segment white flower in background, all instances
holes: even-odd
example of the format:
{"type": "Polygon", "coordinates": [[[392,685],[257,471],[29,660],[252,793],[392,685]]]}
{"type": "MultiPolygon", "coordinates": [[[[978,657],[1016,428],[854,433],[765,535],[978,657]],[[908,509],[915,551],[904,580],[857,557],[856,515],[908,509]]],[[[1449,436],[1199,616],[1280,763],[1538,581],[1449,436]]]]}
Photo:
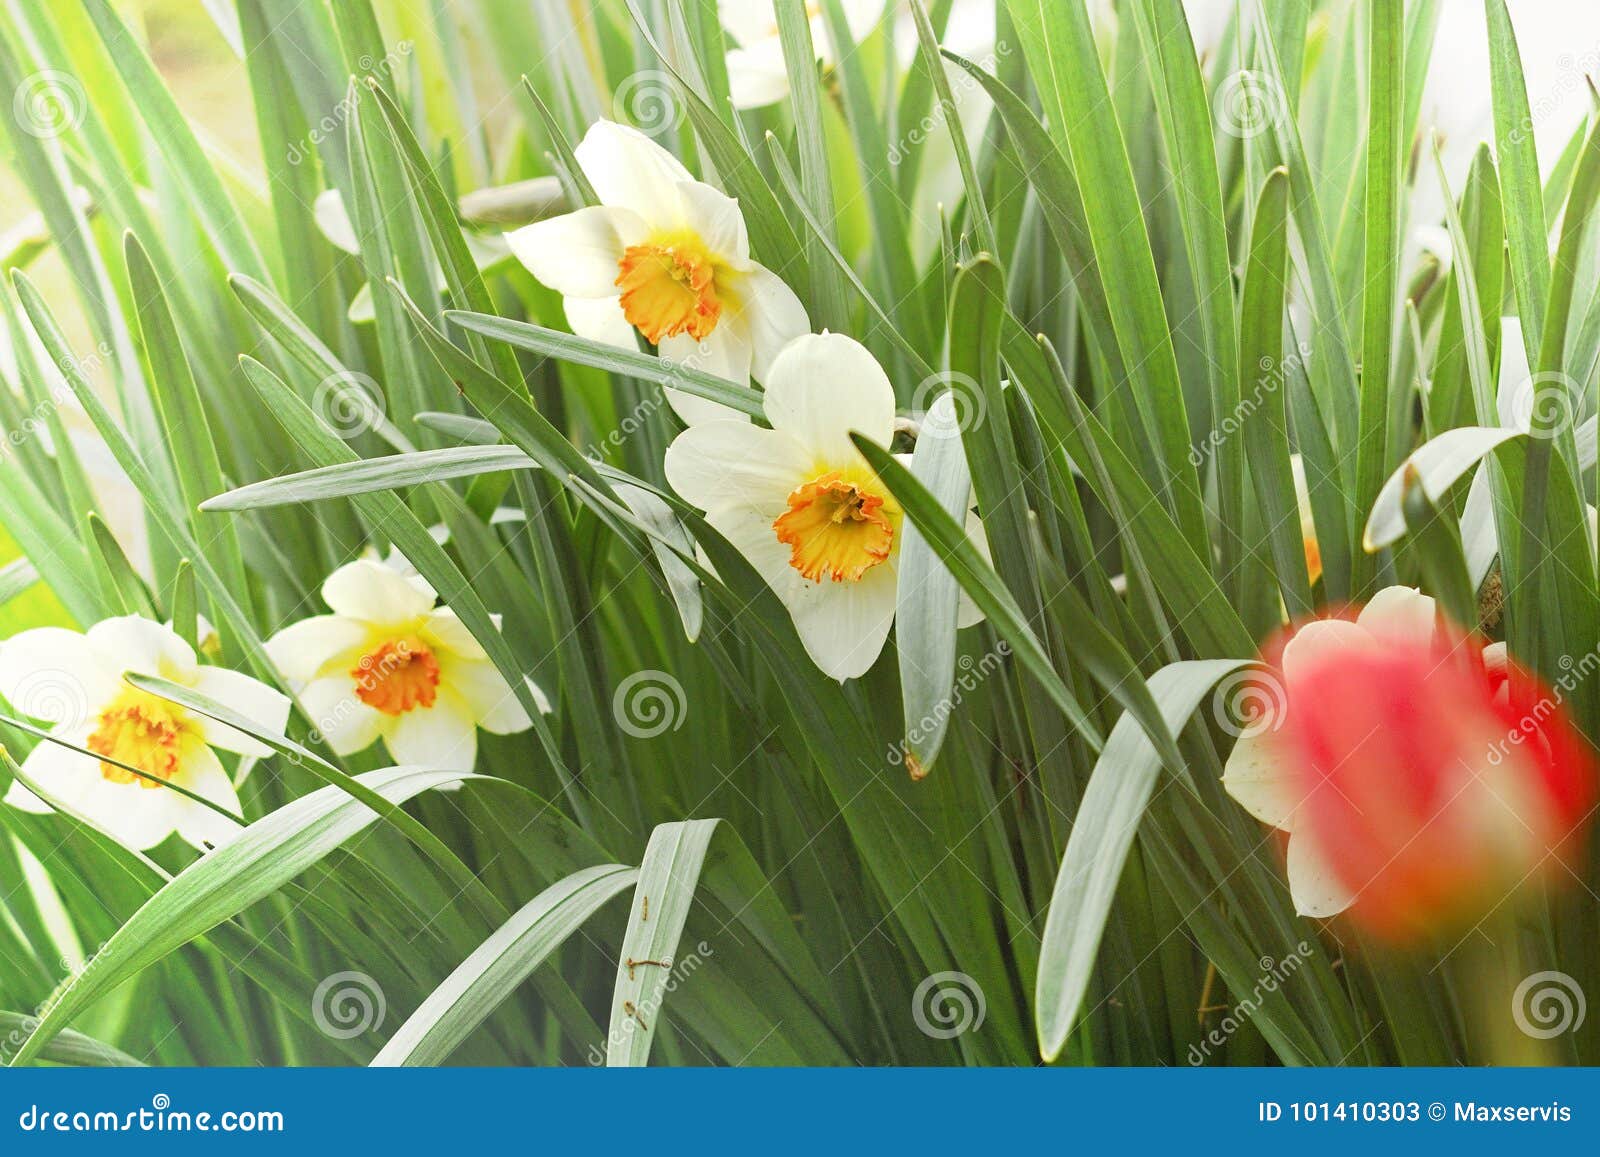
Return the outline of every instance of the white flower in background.
{"type": "MultiPolygon", "coordinates": [[[[843,335],[825,333],[797,338],[774,361],[765,391],[765,412],[772,429],[733,421],[706,422],[681,433],[666,453],[665,470],[672,487],[687,501],[705,511],[707,521],[746,557],[783,601],[810,656],[827,675],[840,681],[864,674],[879,656],[894,618],[903,515],[900,506],[849,439],[853,430],[886,447],[894,433],[895,398],[886,374],[863,345],[843,335]]],[[[976,622],[979,616],[966,604],[960,625],[976,622]]]]}
{"type": "MultiPolygon", "coordinates": [[[[1344,911],[1355,899],[1341,883],[1312,840],[1295,823],[1301,781],[1273,740],[1285,717],[1266,718],[1239,737],[1227,761],[1222,780],[1225,790],[1254,817],[1288,834],[1287,879],[1298,914],[1323,919],[1344,911]]],[[[1281,655],[1282,679],[1274,696],[1273,710],[1293,711],[1283,689],[1313,662],[1343,648],[1380,645],[1381,640],[1412,639],[1425,644],[1434,638],[1437,614],[1435,600],[1410,587],[1393,586],[1377,592],[1354,621],[1318,618],[1301,626],[1285,644],[1281,655]]],[[[1492,666],[1496,658],[1492,647],[1485,657],[1492,666]]],[[[1499,666],[1505,667],[1503,646],[1499,653],[1499,666]]]]}
{"type": "MultiPolygon", "coordinates": [[[[370,559],[359,559],[338,569],[323,584],[321,595],[333,613],[311,617],[285,628],[267,642],[268,653],[288,680],[319,733],[337,755],[359,753],[381,738],[396,763],[451,770],[472,771],[476,758],[478,727],[495,735],[527,730],[532,723],[493,662],[452,610],[436,606],[436,591],[424,580],[370,559]]],[[[529,681],[533,697],[543,713],[550,709],[541,691],[529,681]]]]}
{"type": "MultiPolygon", "coordinates": [[[[281,732],[291,705],[285,696],[252,678],[227,669],[198,665],[193,649],[166,626],[133,615],[101,621],[83,634],[52,626],[26,631],[0,643],[0,693],[17,713],[52,725],[50,734],[104,758],[100,759],[42,739],[21,766],[25,775],[62,806],[133,850],[155,847],[174,831],[196,848],[219,844],[240,829],[233,822],[163,784],[169,783],[200,796],[236,815],[241,811],[237,793],[213,748],[260,759],[272,752],[244,733],[126,684],[124,671],[156,676],[189,688],[271,731],[281,732]],[[136,768],[155,779],[139,777],[118,764],[136,768]]],[[[5,795],[6,804],[41,815],[53,809],[18,781],[5,795]]]]}
{"type": "MultiPolygon", "coordinates": [[[[773,0],[718,0],[719,22],[737,46],[729,49],[726,58],[731,100],[737,109],[764,107],[784,99],[790,91],[773,0]]],[[[842,0],[842,8],[853,40],[858,43],[868,35],[883,16],[886,0],[842,0]]],[[[808,3],[806,7],[814,49],[824,64],[833,65],[837,59],[820,3],[808,3]]]]}
{"type": "MultiPolygon", "coordinates": [[[[633,347],[632,328],[656,346],[662,357],[743,384],[753,375],[760,380],[785,342],[809,331],[810,322],[796,294],[773,273],[751,259],[745,224],[737,201],[693,178],[677,159],[639,131],[603,119],[592,126],[576,149],[576,159],[602,204],[522,227],[506,235],[514,254],[541,282],[563,295],[568,323],[579,336],[633,347]]],[[[740,417],[732,409],[668,389],[668,399],[685,422],[740,417]]]]}

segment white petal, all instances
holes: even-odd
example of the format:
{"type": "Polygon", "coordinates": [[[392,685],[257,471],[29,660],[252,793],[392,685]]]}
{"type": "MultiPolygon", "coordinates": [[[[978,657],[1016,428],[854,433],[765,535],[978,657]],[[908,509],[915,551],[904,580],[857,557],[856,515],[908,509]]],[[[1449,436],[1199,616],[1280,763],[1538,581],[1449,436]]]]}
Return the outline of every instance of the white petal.
{"type": "Polygon", "coordinates": [[[895,408],[894,391],[884,371],[865,347],[843,334],[806,335],[790,343],[774,360],[766,382],[765,412],[773,428],[792,435],[805,449],[822,460],[841,464],[861,461],[848,435],[853,430],[886,447],[892,438],[895,408]]]}
{"type": "MultiPolygon", "coordinates": [[[[460,698],[469,714],[479,727],[494,734],[509,734],[521,732],[531,727],[531,720],[507,682],[491,662],[457,662],[448,665],[442,673],[441,682],[460,698]]],[[[534,684],[528,682],[541,713],[549,713],[548,702],[534,684]]]]}
{"type": "Polygon", "coordinates": [[[1228,794],[1258,820],[1286,831],[1291,830],[1297,803],[1293,769],[1283,758],[1279,741],[1269,734],[1254,735],[1246,733],[1237,740],[1225,766],[1222,782],[1228,794]]]}
{"type": "Polygon", "coordinates": [[[307,683],[325,673],[324,669],[337,660],[353,662],[357,652],[364,650],[371,639],[371,628],[355,619],[330,614],[310,617],[285,628],[266,641],[265,647],[273,663],[290,683],[297,685],[307,683]]]}
{"type": "MultiPolygon", "coordinates": [[[[105,781],[100,773],[98,761],[49,740],[41,739],[20,766],[24,774],[38,785],[41,791],[70,810],[80,812],[83,799],[105,781]]],[[[47,802],[16,779],[4,802],[34,814],[47,814],[53,810],[47,802]]],[[[63,739],[80,747],[86,743],[90,728],[80,726],[75,728],[61,728],[55,732],[63,739]]]]}
{"type": "MultiPolygon", "coordinates": [[[[657,348],[662,359],[745,385],[749,380],[753,351],[748,331],[742,318],[726,318],[704,339],[697,340],[687,333],[664,338],[657,348]]],[[[715,420],[749,421],[749,416],[742,412],[676,389],[664,387],[665,397],[687,426],[715,420]]]]}
{"type": "Polygon", "coordinates": [[[441,608],[427,615],[421,630],[423,641],[433,647],[472,660],[485,660],[488,654],[453,610],[441,608]]]}
{"type": "Polygon", "coordinates": [[[567,297],[600,298],[615,295],[620,262],[625,248],[642,240],[648,230],[636,215],[623,209],[592,205],[570,213],[526,225],[505,235],[514,256],[543,284],[567,297]]]}
{"type": "Polygon", "coordinates": [[[350,254],[359,255],[360,251],[359,243],[350,218],[343,203],[341,193],[336,189],[328,189],[317,195],[313,205],[313,216],[316,224],[328,241],[338,248],[350,254]]]}
{"type": "Polygon", "coordinates": [[[774,36],[753,41],[746,46],[730,49],[726,55],[731,103],[738,109],[761,108],[781,101],[789,95],[790,87],[779,38],[774,36]]]}
{"type": "Polygon", "coordinates": [[[718,0],[718,18],[721,25],[737,44],[747,46],[778,37],[774,0],[718,0]]]}
{"type": "Polygon", "coordinates": [[[450,692],[441,690],[433,707],[406,712],[388,726],[384,736],[388,749],[396,764],[413,765],[435,769],[472,771],[476,756],[476,726],[466,705],[450,692]]]}
{"type": "MultiPolygon", "coordinates": [[[[983,559],[992,563],[992,555],[981,519],[975,510],[969,509],[966,516],[965,529],[968,539],[974,543],[983,559]]],[[[957,629],[964,629],[984,621],[985,615],[964,588],[960,588],[958,598],[957,629]]]]}
{"type": "Polygon", "coordinates": [[[1411,642],[1426,646],[1432,642],[1435,630],[1436,604],[1433,598],[1421,594],[1417,589],[1401,586],[1391,586],[1376,593],[1359,614],[1357,624],[1382,639],[1411,642]]]}
{"type": "MultiPolygon", "coordinates": [[[[174,823],[180,837],[192,846],[203,851],[209,846],[221,846],[243,830],[242,825],[197,802],[172,792],[163,792],[173,798],[174,823]]],[[[234,815],[242,815],[242,808],[236,791],[217,757],[207,748],[200,748],[188,758],[176,778],[179,785],[211,801],[234,815]]]]}
{"type": "Polygon", "coordinates": [[[356,693],[355,681],[344,674],[314,680],[299,695],[300,701],[312,723],[314,729],[337,755],[349,755],[364,750],[377,740],[387,717],[361,700],[356,693]]]}
{"type": "Polygon", "coordinates": [[[1509,663],[1508,644],[1502,641],[1489,644],[1484,647],[1482,653],[1482,659],[1486,674],[1493,676],[1504,676],[1508,673],[1509,663]]]}
{"type": "Polygon", "coordinates": [[[747,558],[787,607],[808,653],[826,675],[839,681],[858,676],[870,668],[880,654],[893,620],[896,604],[896,577],[893,559],[872,568],[856,583],[824,580],[818,584],[805,579],[790,565],[791,549],[776,538],[770,512],[742,506],[709,512],[706,520],[747,558]]]}
{"type": "Polygon", "coordinates": [[[1322,919],[1333,917],[1350,906],[1355,898],[1334,873],[1306,831],[1289,837],[1287,856],[1287,875],[1290,889],[1297,913],[1303,916],[1322,919]]]}
{"type": "Polygon", "coordinates": [[[115,672],[132,671],[185,683],[192,681],[196,668],[196,656],[190,645],[166,625],[138,616],[124,616],[103,620],[88,629],[86,638],[106,667],[115,672]]]}
{"type": "MultiPolygon", "coordinates": [[[[145,850],[160,844],[175,827],[175,811],[172,800],[182,798],[162,788],[143,787],[138,783],[115,783],[103,777],[96,759],[43,740],[22,765],[24,772],[38,783],[44,795],[58,800],[63,807],[123,845],[136,850],[145,850]]],[[[87,737],[85,730],[68,737],[81,746],[87,737]]]]}
{"type": "Polygon", "coordinates": [[[789,493],[813,476],[815,464],[794,439],[783,433],[733,421],[716,421],[694,426],[680,434],[666,451],[664,467],[668,482],[683,499],[705,511],[727,506],[776,503],[780,514],[789,493]]]}
{"type": "Polygon", "coordinates": [[[630,209],[652,227],[682,223],[678,186],[694,178],[675,157],[643,133],[631,127],[602,119],[593,124],[575,150],[576,160],[604,206],[630,209]]]}
{"type": "Polygon", "coordinates": [[[55,724],[75,727],[83,724],[119,690],[118,672],[108,669],[82,634],[61,628],[45,627],[22,632],[0,643],[0,694],[17,714],[55,724]]]}
{"type": "Polygon", "coordinates": [[[563,308],[570,329],[578,336],[631,351],[638,351],[636,331],[624,315],[618,295],[592,298],[564,297],[563,308]]]}
{"type": "Polygon", "coordinates": [[[745,222],[737,200],[702,182],[690,180],[678,185],[678,195],[684,211],[686,228],[698,236],[713,257],[726,264],[741,268],[750,260],[749,244],[745,222]]]}
{"type": "Polygon", "coordinates": [[[358,559],[336,570],[323,584],[322,593],[324,600],[336,614],[369,623],[389,625],[410,623],[433,608],[437,595],[421,580],[402,576],[376,560],[358,559]]]}
{"type": "Polygon", "coordinates": [[[724,311],[733,311],[748,331],[751,348],[750,374],[759,381],[766,382],[775,358],[792,341],[810,333],[810,320],[801,301],[791,288],[773,272],[758,264],[752,264],[748,270],[741,271],[730,283],[730,299],[724,311]]]}
{"type": "Polygon", "coordinates": [[[1286,678],[1292,683],[1315,661],[1319,661],[1325,655],[1343,650],[1372,647],[1373,636],[1363,628],[1345,620],[1327,619],[1312,621],[1301,627],[1285,645],[1282,662],[1286,678]]]}
{"type": "MultiPolygon", "coordinates": [[[[290,700],[278,691],[251,677],[225,668],[205,667],[198,674],[194,689],[261,727],[262,730],[282,734],[286,726],[291,705],[290,700]]],[[[262,758],[272,755],[272,749],[235,728],[200,715],[195,715],[207,744],[241,754],[262,758]]]]}

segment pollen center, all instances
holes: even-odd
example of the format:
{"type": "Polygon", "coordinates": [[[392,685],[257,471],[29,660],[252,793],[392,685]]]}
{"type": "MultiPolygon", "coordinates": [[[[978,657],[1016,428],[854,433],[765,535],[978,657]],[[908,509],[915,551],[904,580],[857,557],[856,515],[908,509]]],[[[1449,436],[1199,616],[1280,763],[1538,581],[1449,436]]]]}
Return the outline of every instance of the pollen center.
{"type": "Polygon", "coordinates": [[[622,291],[620,300],[625,318],[652,343],[658,343],[664,338],[687,333],[698,341],[708,336],[718,324],[723,304],[716,291],[715,263],[698,238],[687,238],[629,246],[623,253],[615,283],[622,291]]]}
{"type": "Polygon", "coordinates": [[[184,716],[171,705],[153,696],[130,690],[121,695],[99,716],[96,728],[84,743],[87,749],[103,757],[99,765],[102,776],[109,781],[121,784],[135,783],[144,788],[160,788],[161,782],[172,779],[179,769],[185,742],[191,732],[184,716]],[[128,770],[117,763],[132,767],[156,779],[147,779],[128,770]]]}
{"type": "Polygon", "coordinates": [[[401,638],[387,641],[363,656],[349,673],[356,683],[356,694],[366,704],[387,715],[398,716],[417,708],[431,708],[435,702],[440,676],[439,663],[430,648],[418,638],[401,638]]]}
{"type": "Polygon", "coordinates": [[[884,507],[884,498],[842,478],[838,472],[831,472],[792,490],[787,500],[788,510],[772,523],[779,540],[792,548],[790,564],[808,580],[819,581],[825,575],[835,581],[859,581],[868,570],[888,559],[895,531],[884,507]]]}

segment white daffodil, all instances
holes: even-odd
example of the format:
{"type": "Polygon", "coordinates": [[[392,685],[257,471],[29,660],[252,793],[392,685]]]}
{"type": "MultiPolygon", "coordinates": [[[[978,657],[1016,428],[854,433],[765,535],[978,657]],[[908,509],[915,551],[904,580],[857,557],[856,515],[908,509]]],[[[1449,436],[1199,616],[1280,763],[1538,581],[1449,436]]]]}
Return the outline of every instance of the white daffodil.
{"type": "MultiPolygon", "coordinates": [[[[1318,619],[1301,626],[1284,645],[1281,659],[1282,679],[1266,676],[1271,693],[1268,711],[1239,737],[1226,764],[1222,780],[1225,790],[1254,817],[1288,834],[1287,879],[1298,914],[1327,919],[1347,909],[1354,898],[1333,871],[1307,831],[1296,830],[1300,799],[1300,781],[1275,739],[1294,706],[1286,690],[1308,665],[1344,648],[1378,646],[1381,640],[1408,639],[1424,643],[1432,642],[1436,628],[1436,601],[1412,588],[1395,586],[1378,591],[1354,620],[1318,619]]],[[[1498,662],[1504,667],[1503,649],[1498,662]]],[[[1494,662],[1492,651],[1485,659],[1494,662]]]]}
{"type": "MultiPolygon", "coordinates": [[[[338,569],[323,584],[321,596],[334,613],[307,618],[284,629],[267,642],[268,653],[289,681],[320,735],[338,755],[362,752],[381,737],[396,763],[470,772],[475,764],[478,727],[496,735],[527,730],[532,723],[493,662],[452,610],[436,606],[436,592],[421,576],[407,576],[380,561],[361,558],[338,569]]],[[[541,690],[529,683],[541,712],[550,710],[541,690]]]]}
{"type": "MultiPolygon", "coordinates": [[[[155,676],[183,685],[273,732],[284,729],[291,704],[285,696],[252,678],[227,669],[198,665],[194,650],[169,628],[136,615],[104,620],[82,634],[53,626],[25,631],[0,644],[0,692],[16,713],[51,725],[50,734],[101,759],[43,739],[20,767],[48,798],[136,851],[154,847],[174,831],[197,849],[221,843],[240,828],[208,807],[164,786],[169,783],[207,799],[236,816],[241,811],[236,791],[213,748],[258,758],[272,754],[268,748],[243,733],[127,684],[122,677],[124,671],[155,676]]],[[[27,812],[46,813],[53,809],[19,781],[11,785],[4,802],[27,812]]]]}
{"type": "MultiPolygon", "coordinates": [[[[737,109],[760,108],[785,99],[790,90],[773,0],[718,0],[718,17],[723,28],[737,44],[725,55],[732,103],[737,109]]],[[[867,36],[883,16],[886,0],[842,0],[842,7],[853,42],[859,42],[867,36]]],[[[833,65],[838,57],[819,3],[806,4],[814,51],[825,64],[833,65]]]]}
{"type": "MultiPolygon", "coordinates": [[[[809,331],[810,323],[798,296],[773,273],[751,259],[745,223],[736,200],[693,178],[676,158],[637,130],[602,119],[592,126],[576,149],[576,159],[602,204],[520,228],[506,235],[514,254],[541,282],[563,295],[568,322],[575,333],[593,340],[634,347],[633,330],[655,345],[661,357],[743,384],[753,376],[764,381],[769,364],[786,342],[809,331]]],[[[741,417],[729,408],[669,389],[666,397],[685,422],[741,417]]]]}
{"type": "MultiPolygon", "coordinates": [[[[809,655],[826,674],[841,681],[867,672],[880,653],[894,618],[903,515],[899,505],[850,440],[852,430],[886,446],[894,433],[895,398],[885,373],[865,347],[844,335],[826,333],[798,338],[775,359],[768,378],[764,404],[771,430],[730,420],[703,423],[680,434],[666,453],[665,473],[678,495],[706,512],[707,521],[748,559],[788,608],[809,655]]],[[[970,605],[963,607],[961,626],[978,620],[970,605]]]]}

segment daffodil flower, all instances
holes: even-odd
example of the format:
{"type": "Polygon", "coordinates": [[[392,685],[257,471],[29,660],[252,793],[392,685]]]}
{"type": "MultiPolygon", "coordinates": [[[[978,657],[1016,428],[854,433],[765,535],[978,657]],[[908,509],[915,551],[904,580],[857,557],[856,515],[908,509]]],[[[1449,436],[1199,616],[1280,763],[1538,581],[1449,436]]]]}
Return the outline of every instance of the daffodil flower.
{"type": "MultiPolygon", "coordinates": [[[[378,560],[359,559],[336,570],[323,584],[321,596],[334,613],[310,617],[285,628],[267,641],[267,652],[288,680],[318,733],[337,755],[355,754],[382,738],[396,763],[470,772],[476,761],[477,729],[506,735],[528,729],[532,722],[480,644],[449,608],[436,607],[437,593],[421,576],[408,576],[378,560]]],[[[529,682],[540,711],[550,710],[542,693],[529,682]]]]}
{"type": "MultiPolygon", "coordinates": [[[[124,671],[154,676],[188,687],[272,732],[283,731],[291,704],[285,696],[252,678],[227,669],[198,665],[194,650],[169,628],[136,615],[104,620],[83,633],[52,627],[24,631],[0,644],[0,692],[15,712],[51,725],[50,734],[93,755],[42,739],[21,766],[25,776],[53,801],[136,851],[154,847],[174,832],[196,848],[219,844],[240,829],[223,815],[165,785],[175,785],[238,815],[241,809],[236,791],[214,748],[260,759],[271,750],[242,732],[127,684],[124,671]]],[[[42,815],[53,809],[18,780],[6,793],[5,804],[42,815]]]]}
{"type": "MultiPolygon", "coordinates": [[[[743,554],[787,606],[809,655],[824,673],[841,681],[864,674],[879,656],[893,620],[897,601],[897,561],[902,542],[903,510],[849,439],[852,430],[886,446],[894,433],[895,398],[886,374],[866,348],[844,335],[826,333],[797,338],[773,362],[763,400],[771,430],[730,420],[702,423],[683,432],[668,449],[665,465],[668,480],[681,497],[705,511],[707,522],[743,554]]],[[[963,606],[961,626],[978,620],[970,604],[963,606]]]]}
{"type": "MultiPolygon", "coordinates": [[[[790,90],[773,0],[718,0],[718,17],[723,28],[738,44],[725,55],[731,100],[736,108],[747,109],[771,105],[787,97],[790,90]]],[[[858,42],[870,33],[884,13],[885,0],[842,0],[842,6],[852,39],[858,42]]],[[[836,63],[836,55],[820,3],[807,3],[806,8],[814,50],[825,65],[836,63]]]]}
{"type": "MultiPolygon", "coordinates": [[[[513,253],[541,282],[563,295],[568,323],[579,336],[632,348],[634,331],[656,346],[661,357],[743,384],[753,376],[764,381],[769,365],[786,342],[810,330],[809,318],[796,295],[779,277],[751,259],[745,223],[736,200],[693,178],[676,158],[637,130],[602,119],[592,126],[576,149],[576,159],[602,203],[518,229],[506,235],[513,253]]],[[[686,422],[741,416],[729,408],[668,388],[667,399],[686,422]]]]}

